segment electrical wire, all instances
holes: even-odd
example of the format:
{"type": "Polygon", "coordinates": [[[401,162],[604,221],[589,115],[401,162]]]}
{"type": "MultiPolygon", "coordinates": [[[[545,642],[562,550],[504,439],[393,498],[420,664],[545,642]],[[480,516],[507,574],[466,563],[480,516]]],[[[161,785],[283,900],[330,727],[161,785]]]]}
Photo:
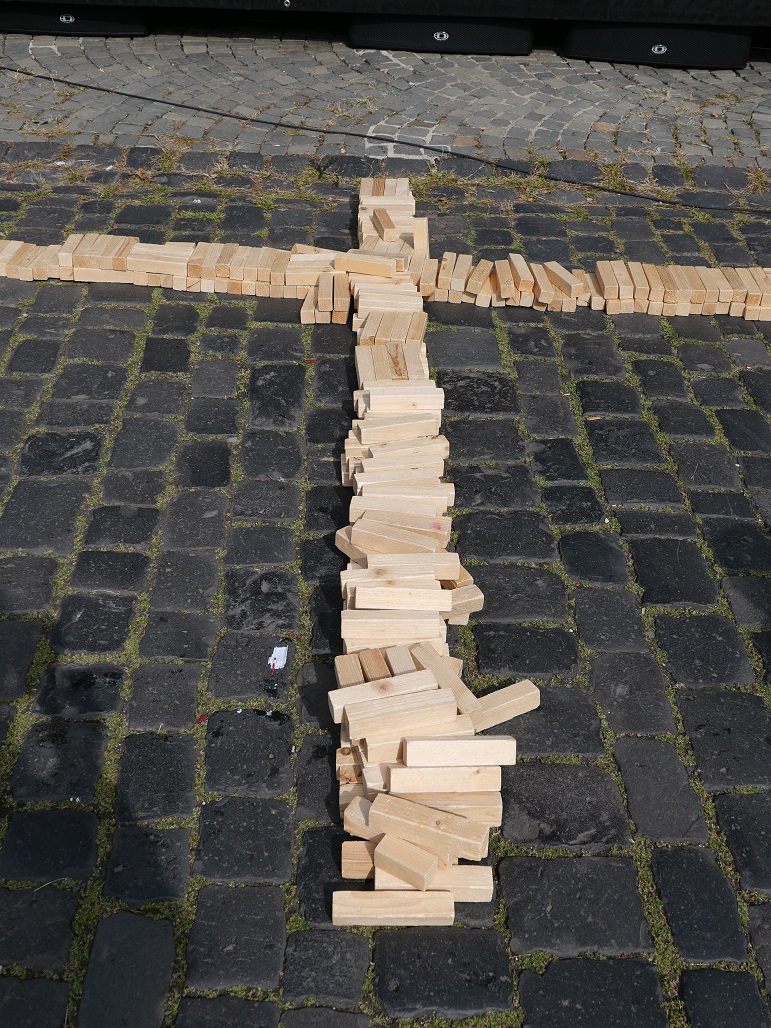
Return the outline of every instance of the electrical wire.
{"type": "MultiPolygon", "coordinates": [[[[68,87],[88,90],[153,104],[160,104],[176,109],[238,121],[243,123],[304,132],[315,135],[327,135],[363,139],[367,141],[390,143],[446,156],[452,156],[472,161],[496,170],[500,169],[528,178],[532,174],[503,161],[496,161],[481,156],[456,153],[450,148],[402,140],[383,134],[369,134],[349,129],[311,126],[239,114],[173,100],[155,98],[106,86],[74,82],[48,74],[35,73],[22,69],[0,65],[0,72],[25,76],[68,87]]],[[[748,213],[771,216],[771,209],[754,207],[743,208],[704,204],[689,204],[685,201],[664,199],[629,190],[597,184],[583,183],[566,177],[539,172],[539,178],[564,185],[577,186],[595,191],[676,208],[686,207],[692,210],[731,213],[748,213]]]]}

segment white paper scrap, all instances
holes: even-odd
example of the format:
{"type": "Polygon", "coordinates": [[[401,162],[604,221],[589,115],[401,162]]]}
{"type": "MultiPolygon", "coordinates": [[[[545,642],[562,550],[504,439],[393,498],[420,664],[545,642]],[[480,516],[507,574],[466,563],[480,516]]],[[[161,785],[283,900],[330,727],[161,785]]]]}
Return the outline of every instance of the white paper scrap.
{"type": "Polygon", "coordinates": [[[272,672],[283,669],[286,665],[288,654],[288,646],[280,646],[275,647],[269,659],[268,664],[272,672]]]}

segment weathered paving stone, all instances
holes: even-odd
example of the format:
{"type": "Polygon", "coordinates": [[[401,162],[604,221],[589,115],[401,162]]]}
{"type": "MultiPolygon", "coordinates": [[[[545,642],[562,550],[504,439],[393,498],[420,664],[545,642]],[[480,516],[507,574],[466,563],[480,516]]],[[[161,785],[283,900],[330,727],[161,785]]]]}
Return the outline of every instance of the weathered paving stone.
{"type": "Polygon", "coordinates": [[[160,372],[171,373],[186,372],[189,366],[190,350],[189,345],[184,338],[162,338],[150,336],[145,343],[141,367],[142,372],[160,372]]]}
{"type": "Polygon", "coordinates": [[[752,490],[771,490],[771,457],[759,456],[745,456],[740,458],[741,467],[748,487],[752,490]]]}
{"type": "Polygon", "coordinates": [[[608,501],[614,506],[678,507],[682,505],[682,496],[677,481],[668,473],[646,470],[622,469],[604,469],[600,474],[603,487],[608,501]]]}
{"type": "Polygon", "coordinates": [[[78,893],[49,888],[44,889],[0,890],[0,961],[3,965],[19,964],[33,971],[48,971],[55,972],[64,970],[72,937],[72,921],[79,899],[78,893]]]}
{"type": "Polygon", "coordinates": [[[280,884],[289,880],[291,873],[291,848],[294,831],[291,808],[286,803],[276,800],[233,798],[204,804],[201,814],[199,848],[195,863],[195,872],[215,882],[240,882],[246,884],[280,884]]]}
{"type": "Polygon", "coordinates": [[[126,379],[126,371],[107,364],[71,364],[66,366],[57,380],[52,393],[53,398],[61,400],[82,400],[91,399],[102,400],[115,399],[119,397],[126,379]]]}
{"type": "Polygon", "coordinates": [[[535,562],[553,560],[556,555],[556,546],[547,522],[540,514],[526,513],[473,513],[456,518],[455,525],[459,532],[459,550],[467,555],[496,560],[523,559],[535,562]]]}
{"type": "Polygon", "coordinates": [[[189,876],[189,831],[185,829],[157,829],[141,826],[130,826],[116,829],[104,887],[105,893],[136,907],[166,900],[182,900],[186,892],[189,876]]]}
{"type": "Polygon", "coordinates": [[[728,573],[739,573],[747,571],[758,572],[771,572],[771,541],[756,524],[745,522],[738,522],[733,519],[715,518],[704,522],[703,530],[707,541],[714,554],[716,561],[728,573]]]}
{"type": "Polygon", "coordinates": [[[204,887],[199,894],[195,918],[187,947],[187,969],[186,986],[197,990],[222,989],[239,986],[269,990],[277,987],[282,966],[285,936],[285,923],[282,891],[277,887],[251,887],[237,888],[217,885],[204,887]]]}
{"type": "Polygon", "coordinates": [[[676,400],[660,400],[653,403],[653,410],[659,422],[659,426],[664,433],[674,439],[711,439],[714,435],[714,429],[705,413],[699,408],[690,403],[676,400]]]}
{"type": "Polygon", "coordinates": [[[68,989],[66,983],[42,979],[31,979],[21,980],[10,977],[5,977],[0,980],[0,1016],[4,1022],[17,1028],[57,1028],[66,1023],[68,996],[68,989]]]}
{"type": "Polygon", "coordinates": [[[348,522],[348,510],[351,494],[346,487],[336,486],[315,486],[309,489],[306,495],[306,503],[305,526],[308,531],[327,531],[346,526],[348,522]]]}
{"type": "Polygon", "coordinates": [[[702,970],[684,969],[681,980],[681,994],[690,1023],[695,1028],[714,1028],[718,1025],[751,1025],[755,1028],[771,1028],[771,1015],[759,992],[755,979],[747,972],[731,972],[711,968],[702,970]]]}
{"type": "MultiPolygon", "coordinates": [[[[692,389],[697,402],[707,408],[722,408],[743,407],[744,403],[740,383],[735,379],[724,377],[712,377],[704,379],[699,379],[692,382],[692,389]]],[[[737,449],[752,449],[752,446],[748,447],[736,446],[737,449]]],[[[742,437],[741,442],[747,442],[748,440],[742,437]]],[[[720,412],[717,413],[720,420],[720,412]]]]}
{"type": "Polygon", "coordinates": [[[650,963],[639,960],[603,960],[570,959],[554,961],[543,975],[526,969],[520,979],[520,1000],[524,1010],[526,1028],[628,1028],[631,1019],[640,1028],[666,1028],[668,1021],[662,1005],[662,995],[654,967],[650,963]]]}
{"type": "Polygon", "coordinates": [[[257,527],[235,527],[230,532],[225,559],[225,564],[236,565],[256,565],[260,566],[290,564],[295,558],[295,549],[290,529],[272,526],[259,526],[257,527]]]}
{"type": "Polygon", "coordinates": [[[296,519],[299,515],[300,501],[300,493],[297,486],[282,482],[245,480],[239,484],[233,497],[232,508],[233,516],[240,519],[251,519],[289,521],[296,519]]]}
{"type": "Polygon", "coordinates": [[[31,374],[48,374],[54,370],[61,346],[61,342],[54,340],[27,339],[21,342],[15,349],[8,363],[7,370],[12,373],[31,374]]]}
{"type": "Polygon", "coordinates": [[[203,435],[234,435],[237,430],[237,420],[239,409],[237,402],[227,398],[205,397],[194,397],[189,405],[185,422],[185,426],[188,432],[203,435]]]}
{"type": "Polygon", "coordinates": [[[716,415],[722,427],[730,446],[737,451],[767,454],[771,451],[771,429],[765,417],[758,411],[741,409],[716,410],[716,415]]]}
{"type": "Polygon", "coordinates": [[[457,465],[452,467],[450,473],[455,486],[455,505],[459,507],[482,509],[520,509],[537,506],[538,501],[538,491],[526,466],[508,465],[498,468],[475,465],[457,465]]]}
{"type": "Polygon", "coordinates": [[[95,665],[84,667],[66,665],[49,668],[45,673],[33,709],[35,713],[68,719],[107,717],[118,709],[124,674],[123,668],[113,665],[95,665]]]}
{"type": "Polygon", "coordinates": [[[12,793],[17,802],[23,803],[41,800],[55,802],[77,797],[82,802],[91,802],[95,785],[100,773],[106,745],[106,733],[104,725],[80,722],[68,722],[57,719],[34,724],[24,740],[12,775],[12,793]]]}
{"type": "Polygon", "coordinates": [[[177,472],[180,485],[185,486],[217,488],[228,485],[230,481],[230,451],[227,442],[218,440],[207,440],[183,443],[179,450],[177,461],[177,472]]]}
{"type": "Polygon", "coordinates": [[[298,365],[272,364],[254,368],[251,373],[249,391],[251,422],[254,426],[269,428],[295,428],[298,424],[303,404],[305,384],[304,369],[298,365]]]}
{"type": "Polygon", "coordinates": [[[272,1003],[241,999],[230,995],[221,995],[215,998],[183,997],[180,1004],[176,1021],[176,1028],[277,1028],[279,1021],[279,1010],[272,1003]]]}
{"type": "Polygon", "coordinates": [[[768,903],[749,907],[748,925],[750,938],[765,981],[766,989],[771,981],[771,907],[768,903]]]}
{"type": "Polygon", "coordinates": [[[85,543],[90,546],[127,546],[146,547],[149,543],[157,525],[159,514],[157,508],[127,505],[99,506],[92,512],[86,532],[85,543]]]}
{"type": "Polygon", "coordinates": [[[724,517],[754,520],[756,516],[747,498],[742,493],[725,491],[719,492],[711,492],[703,490],[694,490],[689,493],[689,500],[695,514],[699,515],[702,519],[712,517],[724,517]]]}
{"type": "MultiPolygon", "coordinates": [[[[256,328],[251,331],[247,339],[247,353],[250,361],[267,362],[298,362],[303,356],[302,334],[299,326],[282,325],[256,328]]],[[[327,352],[348,354],[352,346],[353,335],[340,326],[319,326],[314,327],[312,335],[312,346],[315,352],[327,352]]],[[[206,395],[216,395],[208,391],[206,395]]]]}
{"type": "Polygon", "coordinates": [[[587,380],[578,383],[577,389],[585,415],[604,414],[637,415],[641,412],[641,402],[638,392],[630,386],[616,382],[606,381],[587,380]]]}
{"type": "Polygon", "coordinates": [[[182,336],[194,333],[199,324],[199,312],[192,306],[185,303],[162,303],[157,309],[153,321],[152,328],[155,334],[162,335],[182,336]]]}
{"type": "Polygon", "coordinates": [[[192,370],[192,393],[194,397],[230,397],[235,395],[237,386],[238,365],[234,361],[216,358],[209,360],[201,361],[195,364],[192,370]]]}
{"type": "Polygon", "coordinates": [[[271,699],[285,701],[288,695],[290,672],[294,655],[294,647],[292,641],[276,635],[256,635],[229,631],[219,640],[207,686],[214,696],[224,699],[244,699],[255,696],[265,696],[271,699]],[[287,648],[287,659],[283,669],[271,670],[272,651],[277,648],[287,648]]]}
{"type": "Polygon", "coordinates": [[[681,842],[708,843],[708,831],[701,806],[688,780],[687,773],[675,750],[670,744],[657,740],[633,738],[621,738],[615,743],[614,756],[620,768],[626,791],[630,813],[639,834],[659,842],[681,842]]]}
{"type": "Polygon", "coordinates": [[[346,880],[341,877],[341,845],[345,836],[340,828],[310,828],[304,833],[302,847],[298,863],[296,880],[301,914],[311,928],[330,928],[332,921],[332,896],[335,890],[342,888],[350,890],[363,890],[366,883],[355,880],[346,880]]]}
{"type": "Polygon", "coordinates": [[[567,630],[559,629],[511,626],[506,624],[488,623],[479,625],[473,630],[479,653],[479,667],[482,673],[500,676],[524,676],[541,678],[561,674],[570,678],[578,669],[578,651],[575,639],[567,630]]]}
{"type": "Polygon", "coordinates": [[[170,658],[177,657],[190,660],[198,660],[207,659],[211,648],[214,644],[219,627],[218,623],[215,619],[198,614],[179,612],[150,611],[146,630],[140,645],[140,653],[143,657],[170,658]]]}
{"type": "Polygon", "coordinates": [[[287,715],[276,712],[266,714],[262,711],[227,712],[221,711],[209,716],[207,728],[206,755],[206,790],[217,794],[242,796],[269,797],[285,792],[291,785],[292,724],[287,715]]]}
{"type": "Polygon", "coordinates": [[[445,392],[445,410],[449,412],[470,414],[479,416],[517,413],[518,407],[516,389],[513,379],[501,374],[445,371],[438,374],[437,383],[445,392]]]}
{"type": "Polygon", "coordinates": [[[365,1015],[346,1013],[318,1007],[314,1008],[287,1010],[283,1013],[281,1020],[281,1028],[367,1028],[372,1023],[365,1015]]]}
{"type": "Polygon", "coordinates": [[[416,928],[376,933],[374,961],[377,978],[377,996],[389,1017],[418,1017],[429,1015],[459,1019],[498,1010],[510,1010],[512,1003],[512,990],[508,959],[502,937],[493,930],[454,928],[416,928]]]}
{"type": "Polygon", "coordinates": [[[297,795],[297,803],[295,814],[298,820],[314,820],[321,824],[340,822],[339,799],[335,769],[335,755],[338,743],[327,736],[314,735],[304,738],[295,767],[297,795]]]}
{"type": "Polygon", "coordinates": [[[314,655],[338,654],[342,652],[342,643],[340,631],[340,613],[342,609],[342,601],[339,586],[334,583],[323,583],[312,591],[310,602],[310,610],[312,626],[312,651],[314,655]]]}
{"type": "Polygon", "coordinates": [[[593,489],[580,486],[567,485],[546,487],[543,491],[543,499],[550,516],[555,523],[562,525],[594,524],[599,522],[603,516],[603,509],[593,489]]]}
{"type": "Polygon", "coordinates": [[[9,704],[0,704],[0,746],[2,746],[5,741],[13,716],[14,711],[9,704]]]}
{"type": "Polygon", "coordinates": [[[76,588],[97,591],[139,593],[145,582],[150,559],[144,554],[109,551],[90,550],[79,553],[70,583],[76,588]]]}
{"type": "Polygon", "coordinates": [[[714,798],[720,826],[727,838],[729,847],[740,877],[742,888],[750,891],[771,892],[771,800],[767,794],[748,795],[728,794],[714,798]]]}
{"type": "Polygon", "coordinates": [[[20,549],[34,552],[47,551],[62,555],[68,554],[71,548],[75,532],[78,513],[89,491],[88,482],[69,479],[62,481],[22,480],[14,488],[0,518],[0,545],[5,549],[20,549]]]}
{"type": "Polygon", "coordinates": [[[521,401],[526,427],[532,435],[539,438],[572,437],[578,433],[574,417],[566,400],[563,396],[533,395],[523,394],[521,401]]]}
{"type": "Polygon", "coordinates": [[[166,993],[170,985],[174,951],[173,927],[169,920],[153,920],[123,911],[102,920],[99,924],[85,979],[79,1011],[79,1024],[86,1028],[99,1028],[105,1024],[125,1024],[134,1027],[156,1028],[162,1023],[166,993]]]}
{"type": "Polygon", "coordinates": [[[364,979],[370,960],[370,948],[367,939],[356,935],[315,930],[292,932],[287,941],[283,988],[284,998],[289,1002],[300,1002],[311,999],[334,1008],[356,1008],[362,1000],[364,979]]]}
{"type": "Polygon", "coordinates": [[[306,437],[309,443],[324,444],[341,443],[346,437],[350,429],[351,417],[347,410],[323,408],[318,408],[309,412],[306,424],[306,437]]]}
{"type": "Polygon", "coordinates": [[[0,609],[5,613],[23,614],[46,609],[50,605],[52,591],[53,579],[58,567],[57,562],[51,558],[18,556],[0,559],[0,609]]]}
{"type": "Polygon", "coordinates": [[[50,432],[30,437],[24,445],[19,463],[20,475],[27,476],[91,475],[97,471],[101,445],[101,438],[93,433],[60,433],[50,432]]]}
{"type": "Polygon", "coordinates": [[[582,582],[613,585],[627,583],[628,575],[625,555],[615,538],[605,533],[587,532],[566,532],[560,538],[560,552],[568,577],[578,582],[582,582]]]}
{"type": "Polygon", "coordinates": [[[186,735],[150,732],[128,736],[124,741],[118,772],[115,807],[117,821],[124,823],[174,817],[185,817],[192,814],[195,802],[195,747],[193,737],[186,735]]]}
{"type": "Polygon", "coordinates": [[[564,385],[557,362],[538,360],[520,360],[516,362],[517,386],[520,392],[537,394],[548,393],[555,395],[562,392],[564,385]]]}
{"type": "Polygon", "coordinates": [[[655,618],[655,630],[658,643],[666,653],[668,660],[667,668],[678,683],[690,686],[735,685],[748,685],[754,681],[754,675],[750,666],[742,639],[729,619],[714,615],[683,617],[662,615],[655,618]]]}
{"type": "Polygon", "coordinates": [[[688,847],[656,849],[653,856],[653,871],[676,947],[683,958],[690,962],[714,962],[723,960],[741,963],[746,959],[746,945],[740,924],[735,895],[716,863],[715,857],[710,851],[688,847]]]}
{"type": "Polygon", "coordinates": [[[514,734],[517,740],[517,752],[520,757],[540,757],[573,754],[588,756],[601,756],[604,752],[600,730],[600,724],[593,701],[587,692],[578,688],[541,687],[540,707],[492,729],[485,734],[514,734]]]}
{"type": "Polygon", "coordinates": [[[587,423],[590,444],[597,463],[636,467],[663,463],[663,458],[653,433],[649,426],[641,421],[625,418],[598,418],[587,423]]]}
{"type": "Polygon", "coordinates": [[[652,734],[674,732],[675,728],[670,708],[664,691],[665,685],[660,669],[654,659],[648,653],[602,653],[593,660],[591,686],[613,730],[620,733],[629,732],[652,734]]]}
{"type": "Polygon", "coordinates": [[[739,786],[771,787],[771,763],[769,759],[771,732],[771,715],[759,696],[725,691],[693,691],[678,693],[678,702],[687,732],[695,751],[699,773],[707,789],[716,791],[739,786]]]}
{"type": "Polygon", "coordinates": [[[644,630],[635,596],[626,590],[591,588],[579,588],[575,593],[575,613],[579,634],[583,643],[593,649],[601,651],[646,651],[646,646],[644,630]]]}
{"type": "Polygon", "coordinates": [[[583,378],[593,376],[601,376],[605,378],[619,378],[624,376],[624,365],[612,340],[601,336],[587,337],[582,334],[569,333],[563,337],[563,355],[567,366],[573,378],[583,378]]]}
{"type": "Polygon", "coordinates": [[[213,556],[175,551],[170,551],[161,555],[150,597],[150,608],[157,610],[204,611],[210,606],[218,585],[218,570],[217,563],[213,556]]]}
{"type": "Polygon", "coordinates": [[[643,602],[650,604],[685,607],[711,606],[718,600],[717,586],[710,576],[706,562],[695,543],[678,539],[650,538],[632,540],[629,544],[638,581],[644,591],[643,602]]]}
{"type": "Polygon", "coordinates": [[[89,877],[96,861],[96,843],[98,820],[94,814],[75,810],[52,810],[16,813],[11,817],[0,851],[0,877],[11,880],[49,882],[65,878],[71,878],[83,881],[89,877]]]}
{"type": "Polygon", "coordinates": [[[293,433],[263,430],[245,432],[241,454],[241,461],[245,476],[273,482],[292,480],[298,476],[302,465],[302,459],[298,437],[293,433]]]}
{"type": "Polygon", "coordinates": [[[58,619],[52,627],[50,640],[52,648],[58,652],[82,652],[105,653],[120,650],[126,640],[133,611],[134,602],[131,597],[82,594],[72,594],[64,598],[58,619]]]}
{"type": "Polygon", "coordinates": [[[493,460],[499,463],[522,462],[525,456],[525,446],[517,432],[515,420],[511,419],[454,418],[446,423],[445,432],[450,442],[451,451],[454,462],[475,462],[493,460]]]}
{"type": "Polygon", "coordinates": [[[452,331],[429,332],[426,337],[428,359],[431,367],[442,368],[466,368],[493,369],[501,367],[501,360],[497,341],[493,332],[488,330],[459,328],[452,331]]]}
{"type": "Polygon", "coordinates": [[[178,427],[160,419],[143,417],[141,418],[126,418],[115,442],[110,460],[110,467],[124,469],[147,468],[156,468],[166,466],[175,447],[179,431],[178,427]]]}
{"type": "Polygon", "coordinates": [[[475,620],[485,622],[517,622],[541,619],[559,622],[567,619],[567,600],[565,586],[557,575],[547,569],[508,564],[504,565],[481,565],[474,567],[473,574],[476,583],[486,596],[483,610],[475,614],[475,620]]]}
{"type": "Polygon", "coordinates": [[[728,355],[717,345],[705,345],[686,343],[678,348],[678,358],[687,371],[696,374],[730,374],[732,365],[728,355]]]}
{"type": "Polygon", "coordinates": [[[515,844],[537,848],[562,846],[572,850],[585,850],[591,853],[602,852],[612,846],[627,846],[631,841],[626,816],[618,789],[608,775],[599,768],[570,765],[538,764],[503,768],[504,816],[502,830],[504,837],[515,844]]]}
{"type": "Polygon", "coordinates": [[[529,325],[523,326],[508,326],[509,345],[515,355],[539,358],[554,358],[555,354],[553,343],[549,334],[543,327],[535,328],[529,325]]]}
{"type": "Polygon", "coordinates": [[[745,370],[740,375],[741,380],[756,403],[767,414],[771,413],[771,375],[768,371],[752,370],[745,370]]]}
{"type": "Polygon", "coordinates": [[[593,953],[615,956],[652,952],[652,946],[637,889],[635,863],[627,858],[592,857],[547,859],[526,857],[503,859],[500,868],[501,889],[506,907],[511,938],[510,947],[515,954],[543,951],[564,957],[593,953]]]}
{"type": "Polygon", "coordinates": [[[165,485],[162,471],[157,471],[140,469],[131,471],[108,471],[102,481],[102,491],[104,499],[107,503],[122,504],[128,503],[132,504],[153,506],[157,503],[165,485]]]}
{"type": "Polygon", "coordinates": [[[239,568],[227,570],[225,578],[226,600],[226,615],[229,627],[241,630],[271,633],[279,633],[296,627],[298,614],[298,598],[296,581],[294,575],[281,571],[262,572],[239,568]]]}
{"type": "Polygon", "coordinates": [[[739,476],[734,460],[723,446],[704,443],[694,443],[676,442],[671,445],[672,455],[677,465],[680,479],[687,487],[710,487],[735,489],[740,488],[739,476]]]}
{"type": "Polygon", "coordinates": [[[330,665],[320,664],[307,664],[302,668],[298,682],[298,690],[300,701],[300,717],[302,722],[327,731],[334,731],[334,725],[329,708],[328,697],[329,692],[338,687],[333,669],[330,665]]]}
{"type": "Polygon", "coordinates": [[[687,393],[683,377],[676,365],[665,361],[641,359],[633,362],[634,371],[640,379],[643,391],[649,397],[663,397],[686,398],[687,393]]]}
{"type": "Polygon", "coordinates": [[[735,618],[740,625],[771,628],[771,580],[763,577],[746,575],[746,576],[727,577],[723,579],[722,584],[735,618]]]}
{"type": "Polygon", "coordinates": [[[133,674],[131,695],[127,707],[127,719],[129,728],[135,731],[181,729],[188,728],[194,725],[199,681],[201,676],[201,666],[193,664],[180,665],[174,664],[145,664],[133,674]]]}
{"type": "Polygon", "coordinates": [[[222,545],[224,534],[224,520],[227,507],[226,498],[221,494],[210,489],[184,490],[173,499],[164,513],[163,524],[163,545],[169,549],[189,550],[207,548],[215,548],[222,545]]]}
{"type": "Polygon", "coordinates": [[[575,446],[570,439],[552,439],[531,443],[530,448],[535,473],[549,481],[556,482],[579,482],[588,480],[588,475],[585,467],[579,457],[575,446]]]}

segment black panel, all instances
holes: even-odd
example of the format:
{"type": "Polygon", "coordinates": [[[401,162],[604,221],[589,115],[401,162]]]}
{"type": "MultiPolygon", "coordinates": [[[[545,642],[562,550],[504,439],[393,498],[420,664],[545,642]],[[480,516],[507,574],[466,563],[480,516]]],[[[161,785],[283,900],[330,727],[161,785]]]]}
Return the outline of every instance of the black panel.
{"type": "Polygon", "coordinates": [[[65,0],[57,4],[19,3],[0,2],[0,32],[58,35],[95,36],[141,36],[148,32],[148,26],[141,9],[121,10],[122,5],[112,5],[86,6],[78,4],[70,4],[65,0]]]}
{"type": "Polygon", "coordinates": [[[626,25],[595,23],[573,24],[569,28],[561,51],[565,57],[591,60],[685,68],[718,69],[739,69],[744,67],[749,56],[751,32],[719,28],[700,28],[687,26],[638,24],[626,25]]]}
{"type": "Polygon", "coordinates": [[[353,17],[349,26],[349,45],[353,47],[421,52],[442,52],[458,54],[489,54],[526,55],[532,51],[533,33],[530,23],[444,18],[353,17]]]}

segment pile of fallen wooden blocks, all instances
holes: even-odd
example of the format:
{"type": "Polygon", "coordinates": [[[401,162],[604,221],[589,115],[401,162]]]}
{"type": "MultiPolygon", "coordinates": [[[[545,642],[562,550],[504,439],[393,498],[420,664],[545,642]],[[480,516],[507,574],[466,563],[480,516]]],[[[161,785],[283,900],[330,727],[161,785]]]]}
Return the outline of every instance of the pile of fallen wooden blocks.
{"type": "Polygon", "coordinates": [[[501,766],[516,762],[516,741],[510,736],[475,738],[475,734],[538,706],[539,690],[526,680],[480,699],[461,680],[462,661],[449,655],[446,623],[462,624],[483,605],[483,595],[454,552],[448,552],[454,487],[442,481],[450,444],[440,433],[443,391],[430,379],[425,350],[426,319],[418,283],[429,256],[427,225],[414,217],[414,201],[406,180],[364,180],[359,222],[361,250],[344,260],[355,304],[354,323],[358,338],[355,354],[358,387],[353,397],[357,416],[344,446],[341,480],[353,488],[348,527],[339,530],[335,542],[351,561],[340,577],[344,603],[340,628],[345,652],[334,661],[338,688],[328,694],[332,718],[342,729],[336,764],[344,828],[359,840],[342,843],[342,877],[374,880],[374,890],[338,890],[332,895],[334,924],[452,925],[456,902],[489,902],[493,895],[492,867],[459,861],[482,861],[488,854],[489,831],[502,823],[501,766]]]}

